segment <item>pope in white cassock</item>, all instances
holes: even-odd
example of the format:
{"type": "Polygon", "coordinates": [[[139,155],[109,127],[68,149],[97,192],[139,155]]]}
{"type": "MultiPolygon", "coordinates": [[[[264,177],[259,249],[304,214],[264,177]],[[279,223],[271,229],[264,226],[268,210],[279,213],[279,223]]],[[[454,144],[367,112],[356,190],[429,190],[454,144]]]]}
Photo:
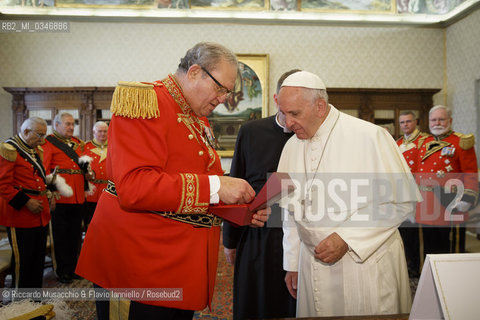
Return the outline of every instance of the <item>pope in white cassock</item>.
{"type": "Polygon", "coordinates": [[[359,315],[392,314],[409,313],[411,306],[411,295],[403,244],[397,228],[408,215],[413,215],[416,202],[422,200],[408,167],[394,140],[386,130],[369,122],[344,114],[328,103],[328,97],[324,83],[317,75],[304,71],[291,75],[284,81],[278,96],[279,109],[286,115],[286,124],[295,134],[284,147],[278,167],[278,172],[288,172],[294,180],[301,180],[294,193],[281,201],[281,206],[284,210],[284,268],[287,272],[285,280],[290,293],[297,299],[297,317],[359,315]]]}

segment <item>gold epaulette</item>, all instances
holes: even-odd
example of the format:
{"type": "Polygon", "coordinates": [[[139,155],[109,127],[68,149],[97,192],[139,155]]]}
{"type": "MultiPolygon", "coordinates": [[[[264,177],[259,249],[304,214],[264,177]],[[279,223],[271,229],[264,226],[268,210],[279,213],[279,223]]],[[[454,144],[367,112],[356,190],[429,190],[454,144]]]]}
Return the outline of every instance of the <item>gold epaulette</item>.
{"type": "Polygon", "coordinates": [[[15,147],[7,143],[4,142],[0,144],[0,154],[2,157],[8,161],[13,162],[16,160],[17,155],[17,151],[15,147]]]}
{"type": "Polygon", "coordinates": [[[153,84],[145,84],[138,82],[129,82],[119,81],[113,95],[112,102],[110,110],[113,115],[131,118],[143,118],[147,119],[156,118],[160,116],[158,108],[157,96],[153,84]]]}
{"type": "Polygon", "coordinates": [[[454,135],[458,136],[460,139],[459,146],[464,150],[468,150],[474,146],[475,144],[475,139],[473,134],[463,134],[458,132],[454,132],[454,135]]]}
{"type": "Polygon", "coordinates": [[[420,149],[426,139],[431,136],[431,135],[427,133],[421,132],[420,134],[421,136],[418,141],[417,148],[420,149]]]}

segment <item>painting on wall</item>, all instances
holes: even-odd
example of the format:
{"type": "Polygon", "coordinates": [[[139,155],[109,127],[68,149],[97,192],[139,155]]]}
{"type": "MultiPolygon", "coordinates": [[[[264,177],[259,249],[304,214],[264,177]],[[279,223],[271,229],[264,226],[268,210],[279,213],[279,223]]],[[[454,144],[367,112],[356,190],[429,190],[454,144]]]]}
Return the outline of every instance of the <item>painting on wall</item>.
{"type": "Polygon", "coordinates": [[[293,11],[297,10],[297,0],[270,0],[270,9],[276,11],[293,11]]]}
{"type": "Polygon", "coordinates": [[[190,0],[190,7],[193,9],[219,9],[226,10],[224,9],[251,10],[269,10],[269,0],[190,0]]]}
{"type": "Polygon", "coordinates": [[[158,4],[158,0],[56,0],[56,7],[91,7],[114,8],[140,8],[144,9],[149,8],[154,8],[158,4]]]}
{"type": "Polygon", "coordinates": [[[394,12],[395,8],[395,0],[336,0],[338,1],[330,0],[298,0],[301,2],[300,6],[301,10],[306,11],[359,11],[382,12],[394,12]]]}
{"type": "Polygon", "coordinates": [[[269,56],[266,54],[238,54],[239,68],[233,94],[222,104],[217,107],[208,118],[218,143],[217,151],[221,157],[232,157],[238,132],[242,124],[248,121],[261,118],[267,116],[268,80],[268,70],[269,56]]]}
{"type": "Polygon", "coordinates": [[[416,13],[421,14],[423,13],[428,14],[445,14],[451,11],[464,2],[466,0],[397,0],[397,13],[416,13]]]}
{"type": "Polygon", "coordinates": [[[324,12],[333,11],[367,12],[380,13],[391,13],[406,14],[410,13],[423,14],[444,14],[453,10],[458,6],[467,1],[465,0],[0,0],[0,7],[18,7],[18,9],[29,7],[39,8],[48,7],[77,7],[122,9],[123,8],[152,10],[157,9],[185,9],[232,10],[261,10],[284,11],[320,11],[324,12]]]}
{"type": "Polygon", "coordinates": [[[51,7],[55,6],[55,0],[0,0],[0,6],[15,6],[28,7],[32,7],[36,8],[37,7],[41,8],[46,7],[51,7]]]}

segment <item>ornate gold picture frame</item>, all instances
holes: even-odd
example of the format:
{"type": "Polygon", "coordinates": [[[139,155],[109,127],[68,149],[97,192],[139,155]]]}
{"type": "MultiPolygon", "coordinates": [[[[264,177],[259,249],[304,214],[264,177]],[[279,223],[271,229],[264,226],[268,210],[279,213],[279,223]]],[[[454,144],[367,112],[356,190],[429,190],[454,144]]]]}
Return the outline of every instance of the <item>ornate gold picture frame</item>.
{"type": "Polygon", "coordinates": [[[239,62],[239,70],[235,86],[234,93],[225,103],[217,107],[208,118],[217,140],[218,144],[217,151],[220,156],[225,157],[232,157],[234,152],[235,144],[238,132],[242,124],[248,121],[261,118],[267,116],[268,104],[268,74],[269,58],[268,54],[237,54],[239,62]]]}

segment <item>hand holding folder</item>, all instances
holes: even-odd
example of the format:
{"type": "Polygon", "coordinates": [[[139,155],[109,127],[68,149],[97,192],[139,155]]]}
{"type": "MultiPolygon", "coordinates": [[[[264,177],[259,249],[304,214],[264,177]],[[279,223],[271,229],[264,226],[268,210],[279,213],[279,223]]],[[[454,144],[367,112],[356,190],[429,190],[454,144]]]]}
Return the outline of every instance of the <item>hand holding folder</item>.
{"type": "Polygon", "coordinates": [[[291,182],[290,176],[286,173],[274,172],[270,177],[251,203],[238,205],[231,205],[219,204],[210,206],[209,212],[220,217],[236,226],[243,226],[251,224],[255,212],[266,208],[279,200],[281,196],[292,192],[294,189],[291,182]],[[282,180],[288,180],[283,183],[282,180]]]}

